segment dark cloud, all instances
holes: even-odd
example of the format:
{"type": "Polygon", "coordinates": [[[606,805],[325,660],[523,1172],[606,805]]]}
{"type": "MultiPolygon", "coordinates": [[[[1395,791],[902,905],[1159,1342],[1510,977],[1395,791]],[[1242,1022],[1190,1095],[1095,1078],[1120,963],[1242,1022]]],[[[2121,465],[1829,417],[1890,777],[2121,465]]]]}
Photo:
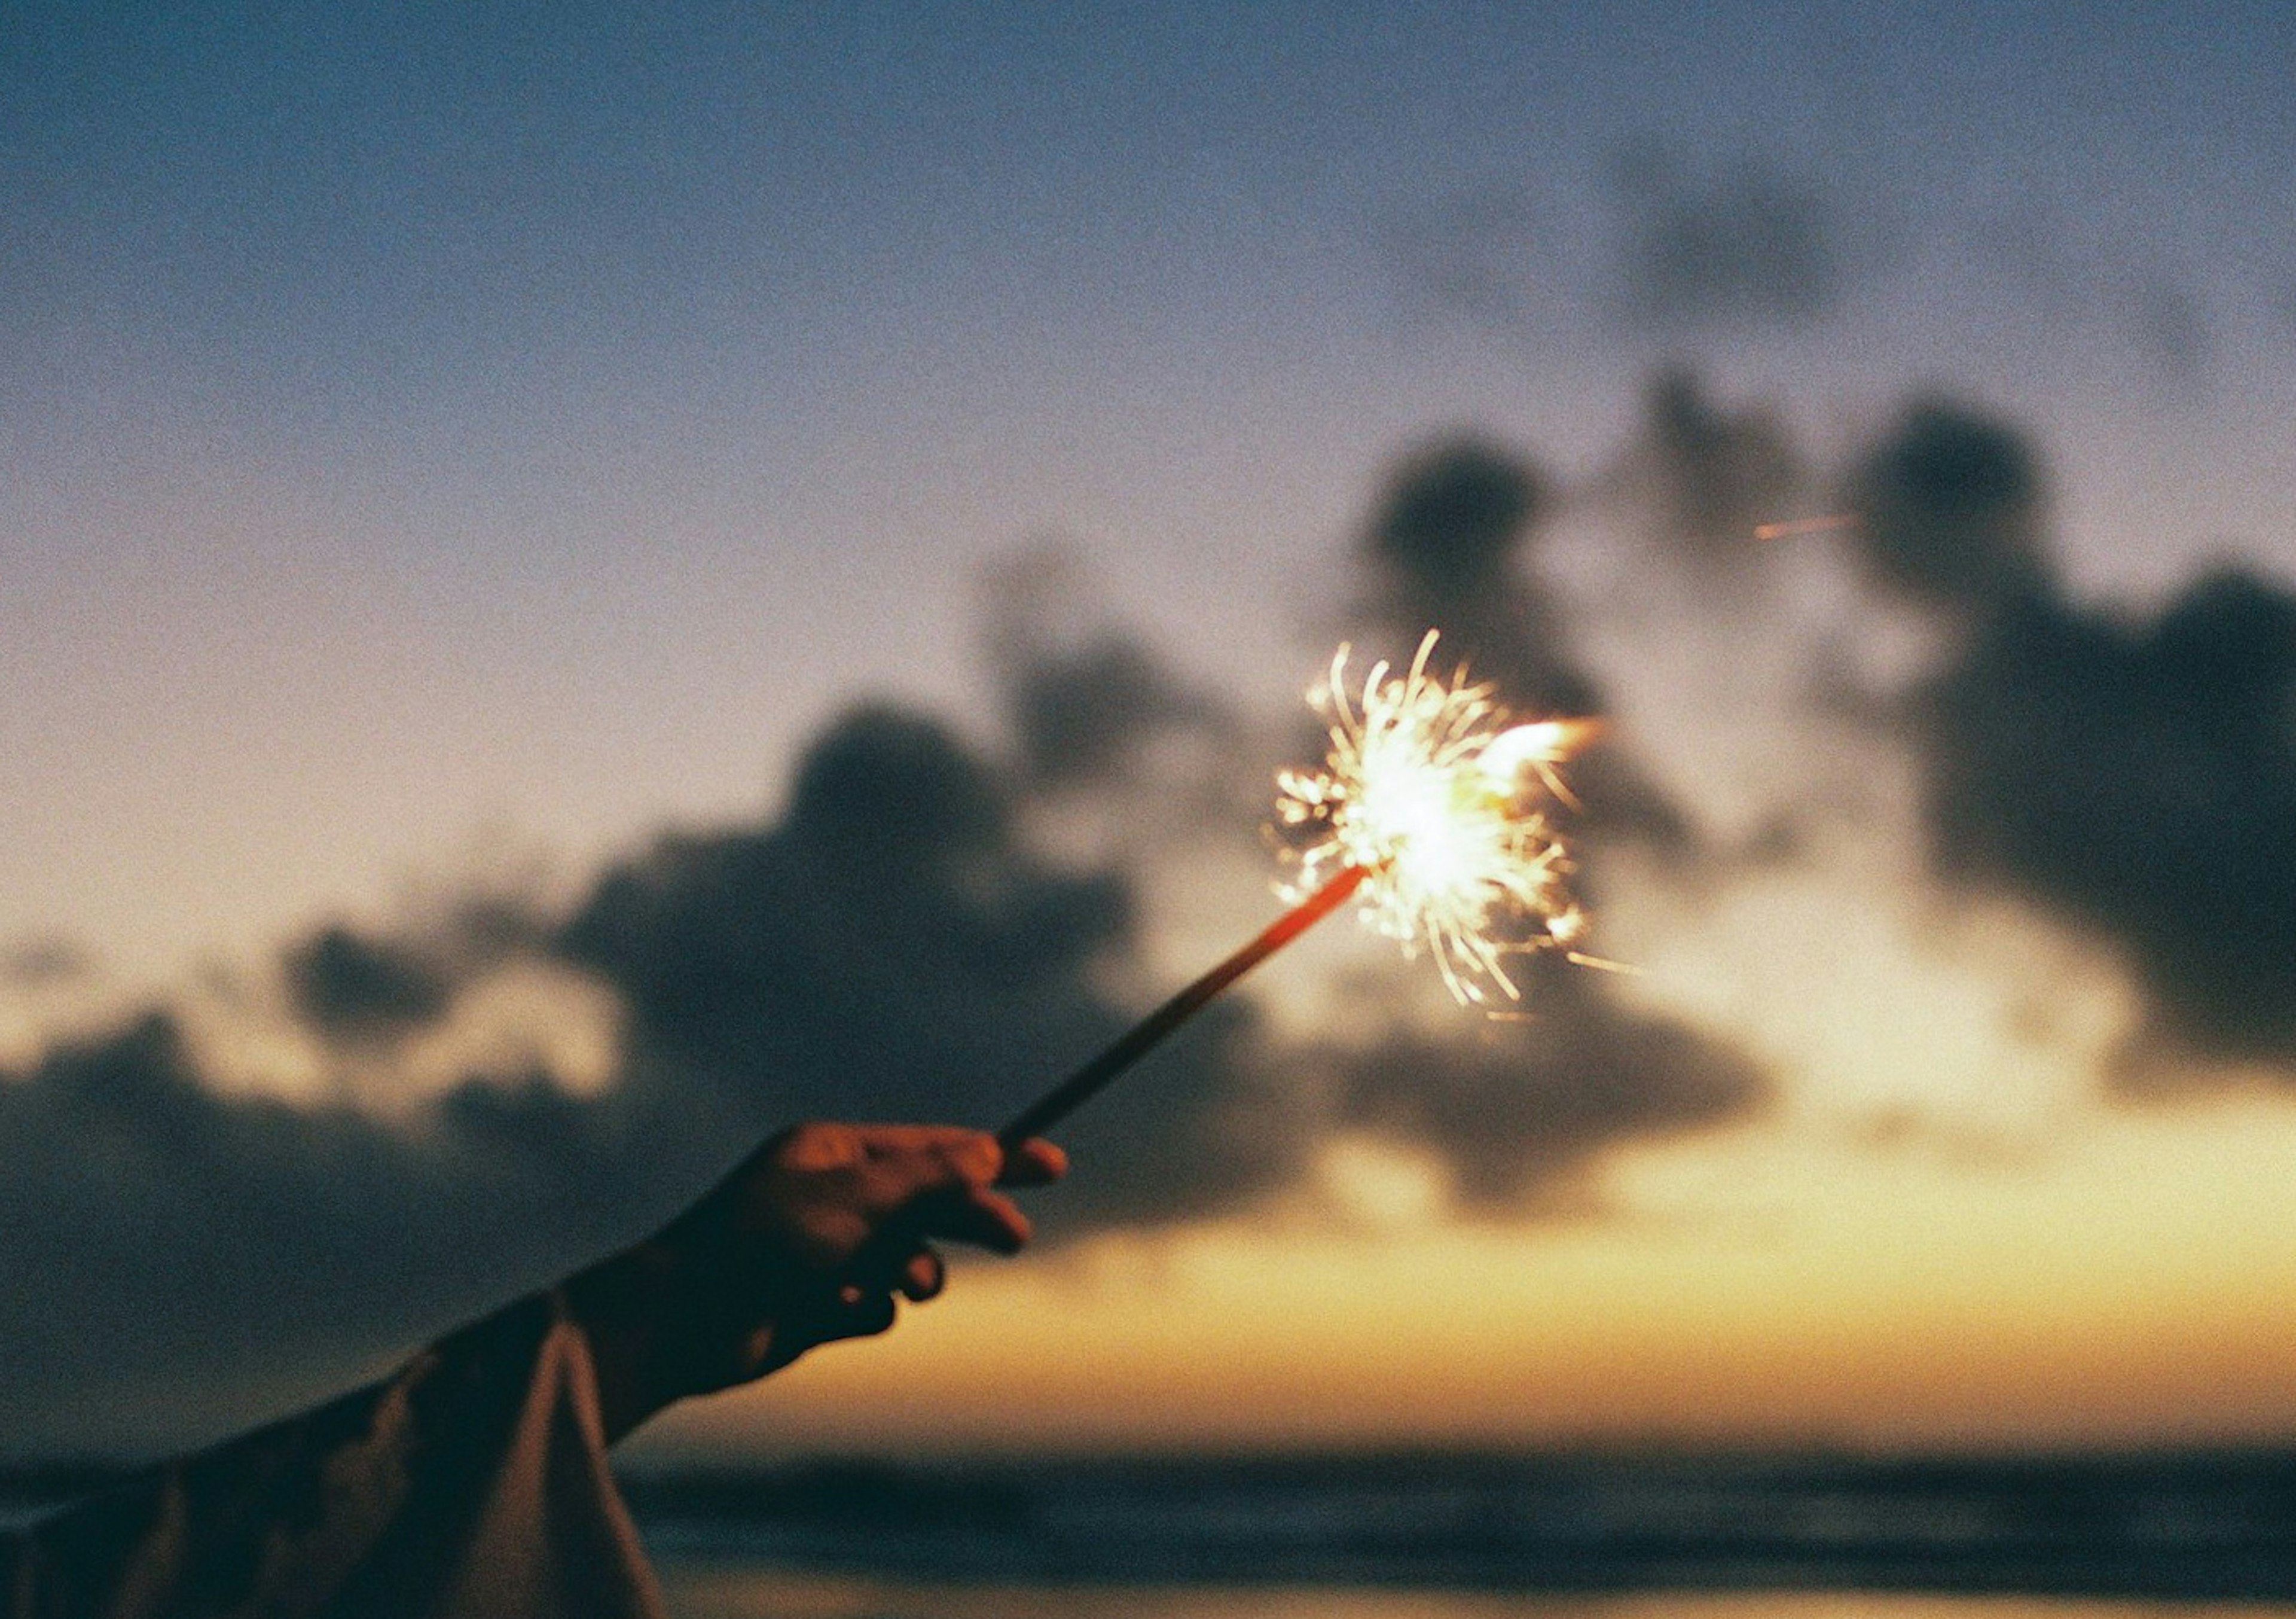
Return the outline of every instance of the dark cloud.
{"type": "MultiPolygon", "coordinates": [[[[630,1237],[691,1196],[770,1130],[807,1114],[1001,1121],[1125,1028],[1132,1013],[1101,986],[1101,970],[1134,948],[1132,894],[1113,875],[1055,873],[1029,856],[1016,835],[1020,779],[927,719],[869,709],[832,727],[802,761],[787,812],[773,823],[670,837],[603,874],[549,944],[620,992],[628,1026],[624,1070],[603,1093],[576,1097],[541,1073],[479,1077],[392,1116],[223,1094],[208,1082],[174,1019],[157,1012],[0,1077],[0,1433],[18,1450],[176,1443],[187,1436],[184,1390],[210,1385],[214,1422],[245,1420],[296,1378],[334,1374],[630,1237]]],[[[1043,1210],[1056,1235],[1112,1223],[1163,1223],[1237,1204],[1295,1176],[1317,1132],[1294,1068],[1267,1045],[1247,1001],[1220,1004],[1062,1134],[1090,1170],[1043,1210]]],[[[394,974],[416,947],[328,929],[289,952],[299,981],[337,997],[312,1015],[326,1029],[438,1010],[438,983],[411,994],[394,974]]]]}
{"type": "Polygon", "coordinates": [[[218,1397],[214,1421],[243,1420],[247,1401],[311,1368],[343,1369],[634,1234],[634,1199],[606,1110],[575,1101],[541,1081],[463,1088],[411,1119],[390,1125],[347,1109],[220,1096],[204,1082],[173,1019],[152,1013],[102,1037],[54,1048],[29,1071],[0,1077],[0,1434],[15,1453],[183,1442],[186,1420],[172,1398],[188,1385],[236,1385],[218,1397]]]}
{"type": "Polygon", "coordinates": [[[1911,405],[1888,437],[1867,456],[1852,478],[1849,495],[1857,519],[1856,550],[1870,578],[1886,590],[1931,607],[1982,612],[2033,596],[2046,586],[2046,561],[2041,543],[2047,500],[2038,456],[2019,431],[1986,415],[1945,401],[1927,399],[1911,405]]]}
{"type": "Polygon", "coordinates": [[[1112,632],[1053,659],[1030,661],[1014,672],[1007,697],[1021,746],[1021,763],[1037,781],[1052,787],[1120,774],[1160,738],[1184,733],[1221,733],[1231,729],[1227,717],[1210,698],[1174,683],[1160,662],[1137,642],[1112,632]]]}
{"type": "Polygon", "coordinates": [[[1640,431],[1612,483],[1642,512],[1670,552],[1696,569],[1700,586],[1730,588],[1751,579],[1759,546],[1756,529],[1781,518],[1806,480],[1805,468],[1784,424],[1775,413],[1758,404],[1734,408],[1715,400],[1695,369],[1676,363],[1659,368],[1644,390],[1640,431]]]}
{"type": "MultiPolygon", "coordinates": [[[[793,1116],[819,1113],[999,1122],[1124,1030],[1133,1014],[1097,986],[1134,949],[1130,887],[1116,876],[1047,870],[1014,835],[1022,801],[1004,775],[931,719],[869,710],[817,743],[779,826],[671,841],[607,877],[566,932],[567,952],[622,990],[629,1007],[633,1085],[739,1141],[793,1116]]],[[[1398,1040],[1359,1050],[1284,1048],[1265,1034],[1245,999],[1222,1002],[1062,1130],[1083,1167],[1044,1211],[1053,1235],[1096,1224],[1152,1225],[1237,1207],[1295,1179],[1329,1129],[1369,1127],[1445,1154],[1478,1204],[1520,1200],[1617,1139],[1710,1122],[1748,1105],[1760,1087],[1746,1059],[1671,1025],[1618,1009],[1586,971],[1533,964],[1540,1022],[1492,1044],[1487,1021],[1460,1013],[1454,1039],[1398,1040]],[[1318,1075],[1345,1075],[1336,1107],[1318,1075]]]]}
{"type": "Polygon", "coordinates": [[[94,956],[74,941],[59,936],[44,936],[22,940],[0,950],[0,983],[28,988],[41,988],[83,981],[94,976],[99,968],[94,956]]]}
{"type": "Polygon", "coordinates": [[[1975,284],[2012,316],[1996,335],[2008,344],[2099,342],[2134,363],[2131,380],[2179,403],[2205,389],[2241,302],[2288,317],[2292,294],[2281,281],[2220,263],[2206,265],[2102,226],[2086,200],[2067,205],[2027,185],[2005,206],[1956,207],[1934,195],[1918,200],[1752,150],[1715,155],[1657,136],[1628,140],[1588,178],[1592,218],[1572,193],[1517,177],[1415,192],[1381,211],[1373,242],[1393,275],[1399,314],[1414,339],[1450,325],[1543,348],[1588,308],[1603,309],[1622,337],[1668,343],[1794,331],[1825,322],[1882,284],[1898,278],[1975,284]]]}
{"type": "Polygon", "coordinates": [[[1406,655],[1427,628],[1439,629],[1444,660],[1465,660],[1479,678],[1495,682],[1509,701],[1531,712],[1590,715],[1601,711],[1599,689],[1570,656],[1559,612],[1524,567],[1554,500],[1544,478],[1521,458],[1475,438],[1460,438],[1423,449],[1399,466],[1375,507],[1364,546],[1373,585],[1361,610],[1395,655],[1406,655]]]}
{"type": "MultiPolygon", "coordinates": [[[[401,1115],[224,1095],[207,1083],[171,1018],[155,1014],[0,1079],[0,1212],[12,1240],[0,1253],[0,1428],[21,1449],[176,1442],[185,1437],[184,1389],[211,1386],[215,1423],[248,1419],[298,1377],[322,1379],[628,1238],[692,1196],[767,1131],[803,1114],[946,1117],[994,1126],[1118,1034],[1136,1013],[1105,989],[1112,966],[1138,979],[1130,885],[1112,874],[1050,869],[1017,836],[1023,774],[980,755],[932,719],[868,709],[835,726],[807,755],[785,813],[771,823],[675,835],[603,873],[551,946],[620,992],[629,1042],[621,1073],[603,1092],[577,1097],[540,1073],[477,1077],[401,1115]]],[[[1284,1046],[1269,1037],[1244,997],[1220,1003],[1062,1130],[1081,1167],[1039,1210],[1053,1237],[1230,1211],[1296,1180],[1332,1129],[1366,1128],[1451,1155],[1470,1201],[1535,1206],[1539,1190],[1615,1140],[1717,1119],[1752,1094],[1741,1064],[1662,1024],[1619,1014],[1568,978],[1554,986],[1551,1021],[1494,1047],[1480,1019],[1460,1014],[1456,1039],[1386,1040],[1353,1053],[1284,1046]]]]}
{"type": "Polygon", "coordinates": [[[1424,452],[1402,468],[1393,481],[1371,529],[1370,550],[1374,561],[1388,565],[1406,586],[1441,597],[1454,607],[1476,591],[1515,590],[1508,571],[1550,502],[1543,480],[1525,462],[1488,444],[1464,438],[1424,452]]]}
{"type": "MultiPolygon", "coordinates": [[[[1057,873],[1030,856],[1016,832],[1021,804],[1013,781],[932,720],[874,709],[854,715],[817,743],[801,768],[787,816],[778,826],[673,840],[607,875],[566,929],[565,952],[618,988],[627,1000],[633,1083],[711,1117],[734,1140],[806,1114],[950,1118],[993,1127],[1120,1031],[1129,1018],[1099,985],[1103,971],[1134,948],[1130,885],[1113,873],[1057,873]]],[[[1253,1061],[1249,1009],[1240,1003],[1218,1008],[1165,1054],[1136,1097],[1112,1095],[1063,1134],[1093,1167],[1051,1212],[1055,1224],[1086,1219],[1167,1220],[1237,1201],[1267,1188],[1294,1157],[1227,1125],[1275,1081],[1253,1061]]]]}
{"type": "Polygon", "coordinates": [[[1590,180],[1600,211],[1594,224],[1518,179],[1424,193],[1388,211],[1376,238],[1397,278],[1403,316],[1413,324],[1456,321],[1487,333],[1533,337],[1569,323],[1573,305],[1603,308],[1628,333],[1672,338],[1797,328],[1824,318],[1839,308],[1852,281],[1873,264],[1872,243],[1857,244],[1845,210],[1826,185],[1754,154],[1717,162],[1691,158],[1661,142],[1628,145],[1590,180]]]}
{"type": "Polygon", "coordinates": [[[2028,596],[1986,624],[1961,661],[1924,694],[1917,715],[1928,765],[1932,831],[1939,866],[1960,879],[2004,884],[2120,941],[2148,995],[2157,1037],[2211,1056],[2296,1063],[2296,595],[2250,574],[2226,571],[2195,584],[2150,623],[2123,623],[2042,596],[2028,596]]]}
{"type": "Polygon", "coordinates": [[[1547,956],[1521,964],[1529,1022],[1481,1022],[1468,1039],[1432,1040],[1419,1032],[1394,1032],[1342,1061],[1341,1116],[1348,1125],[1435,1152],[1452,1171],[1461,1203],[1474,1208],[1513,1207],[1569,1185],[1572,1173],[1621,1138],[1662,1136],[1742,1117],[1767,1095],[1767,1078],[1743,1054],[1671,1022],[1620,1007],[1599,975],[1547,956]]]}
{"type": "MultiPolygon", "coordinates": [[[[1447,668],[1463,662],[1475,678],[1491,681],[1510,706],[1522,714],[1600,718],[1607,710],[1600,684],[1574,654],[1565,613],[1532,568],[1540,529],[1555,503],[1546,481],[1523,459],[1479,439],[1460,438],[1423,450],[1401,464],[1375,508],[1363,547],[1372,585],[1357,609],[1381,656],[1406,660],[1428,628],[1439,630],[1439,665],[1447,668]]],[[[1688,854],[1694,842],[1689,822],[1621,749],[1605,744],[1577,761],[1571,780],[1586,808],[1581,828],[1595,834],[1632,839],[1672,854],[1688,854]]]]}
{"type": "Polygon", "coordinates": [[[283,974],[295,1008],[316,1028],[332,1036],[357,1039],[390,1037],[439,1021],[450,1008],[454,986],[447,974],[417,951],[394,941],[365,935],[341,925],[330,925],[288,949],[283,958],[283,974]]]}
{"type": "Polygon", "coordinates": [[[2196,582],[2151,620],[2111,615],[2069,601],[2049,571],[2044,542],[2045,483],[2037,453],[2013,426],[1955,407],[1917,404],[1866,462],[1856,483],[1862,522],[1856,539],[1872,577],[1892,592],[1944,612],[1959,630],[1947,665],[1913,695],[1903,715],[1921,753],[1935,865],[1953,879],[2015,892],[2120,944],[2147,996],[2153,1042],[2215,1057],[2296,1063],[2296,595],[2254,574],[2227,571],[2196,582]]]}
{"type": "Polygon", "coordinates": [[[1947,232],[1939,246],[1960,267],[1973,265],[1994,279],[2027,317],[2025,324],[2061,336],[2102,338],[2120,346],[2171,389],[2192,393],[2206,384],[2214,362],[2225,315],[2221,295],[2242,278],[2218,264],[2203,275],[2193,263],[2143,240],[2100,230],[2087,210],[2026,195],[2013,210],[1972,217],[1947,232]]]}
{"type": "MultiPolygon", "coordinates": [[[[1023,790],[1038,796],[1073,795],[1078,789],[1154,792],[1159,806],[1158,826],[1168,834],[1200,837],[1220,818],[1238,813],[1234,793],[1244,723],[1216,691],[1190,683],[1130,633],[1103,620],[1094,609],[1095,584],[1078,555],[1059,545],[1043,545],[994,567],[988,577],[988,660],[1000,693],[1023,790]]],[[[1252,799],[1265,798],[1259,783],[1252,784],[1252,799]]],[[[1136,839],[1139,818],[1129,817],[1129,828],[1136,839]]]]}
{"type": "Polygon", "coordinates": [[[1689,171],[1665,152],[1644,150],[1626,154],[1614,165],[1613,182],[1621,213],[1617,254],[1620,314],[1634,326],[1667,333],[1798,326],[1828,314],[1839,299],[1846,275],[1835,210],[1817,185],[1751,160],[1711,173],[1689,171]]]}
{"type": "MultiPolygon", "coordinates": [[[[1520,963],[1535,1021],[1521,1025],[1474,1019],[1453,1040],[1396,1033],[1339,1060],[1342,1122],[1435,1150],[1454,1171],[1462,1196],[1476,1204],[1518,1202],[1563,1179],[1615,1140],[1691,1127],[1744,1111],[1764,1094],[1763,1079],[1742,1054],[1679,1025],[1620,1007],[1605,976],[1547,956],[1520,963]]],[[[1362,547],[1372,586],[1360,608],[1389,656],[1404,656],[1429,626],[1441,630],[1442,660],[1462,660],[1519,712],[1602,717],[1607,707],[1599,681],[1576,657],[1563,604],[1539,582],[1535,548],[1555,501],[1545,479],[1523,460],[1482,440],[1464,438],[1429,448],[1401,464],[1376,506],[1362,547]]],[[[1570,785],[1583,805],[1571,827],[1595,846],[1581,885],[1599,881],[1600,845],[1631,841],[1681,859],[1697,852],[1691,826],[1623,747],[1610,744],[1573,761],[1570,785]]],[[[1710,469],[1730,459],[1709,415],[1699,453],[1710,469]]]]}

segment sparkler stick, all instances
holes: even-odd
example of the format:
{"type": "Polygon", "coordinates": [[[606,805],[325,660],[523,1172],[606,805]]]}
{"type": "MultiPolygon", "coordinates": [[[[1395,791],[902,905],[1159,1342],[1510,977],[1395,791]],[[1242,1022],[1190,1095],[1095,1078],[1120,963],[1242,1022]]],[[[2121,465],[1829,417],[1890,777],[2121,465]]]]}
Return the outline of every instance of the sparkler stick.
{"type": "Polygon", "coordinates": [[[999,1142],[1009,1149],[1057,1123],[1121,1074],[1248,971],[1342,904],[1369,875],[1365,867],[1348,866],[1267,927],[1260,933],[1157,1008],[1096,1056],[1018,1115],[998,1133],[999,1142]]]}
{"type": "Polygon", "coordinates": [[[1584,917],[1563,883],[1570,867],[1567,848],[1543,813],[1548,798],[1572,804],[1557,768],[1592,732],[1587,722],[1554,719],[1510,727],[1489,686],[1430,676],[1427,667],[1438,636],[1430,630],[1405,676],[1390,679],[1388,663],[1375,664],[1354,701],[1343,681],[1348,648],[1336,654],[1328,681],[1309,694],[1329,719],[1330,753],[1320,770],[1282,773],[1278,816],[1287,827],[1319,834],[1299,856],[1299,881],[1281,891],[1292,907],[1256,937],[1172,998],[1004,1127],[998,1139],[1009,1148],[1054,1125],[1111,1082],[1251,968],[1361,892],[1367,920],[1412,954],[1427,949],[1461,1003],[1483,1002],[1486,981],[1512,1000],[1520,993],[1502,964],[1506,954],[1568,947],[1583,932],[1584,917]]]}

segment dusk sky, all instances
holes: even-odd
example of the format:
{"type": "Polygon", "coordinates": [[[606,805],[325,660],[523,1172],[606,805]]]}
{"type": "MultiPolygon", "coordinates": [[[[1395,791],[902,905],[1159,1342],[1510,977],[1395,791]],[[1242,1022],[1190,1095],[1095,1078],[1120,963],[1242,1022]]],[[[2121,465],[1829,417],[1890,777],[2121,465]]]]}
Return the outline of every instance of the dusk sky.
{"type": "Polygon", "coordinates": [[[1522,707],[1595,711],[1584,872],[1602,950],[1638,974],[1534,974],[1523,1023],[1451,1007],[1429,969],[1337,920],[1075,1127],[1073,1181],[1034,1200],[1053,1240],[1014,1267],[974,1267],[898,1333],[673,1418],[652,1444],[730,1447],[1659,1440],[1997,1445],[2296,1438],[2296,23],[2283,6],[1306,5],[67,6],[0,4],[0,1451],[176,1445],[324,1392],[674,1210],[775,1122],[839,1111],[994,1122],[1274,912],[1261,822],[1334,644],[1406,645],[1431,623],[1522,707]]]}

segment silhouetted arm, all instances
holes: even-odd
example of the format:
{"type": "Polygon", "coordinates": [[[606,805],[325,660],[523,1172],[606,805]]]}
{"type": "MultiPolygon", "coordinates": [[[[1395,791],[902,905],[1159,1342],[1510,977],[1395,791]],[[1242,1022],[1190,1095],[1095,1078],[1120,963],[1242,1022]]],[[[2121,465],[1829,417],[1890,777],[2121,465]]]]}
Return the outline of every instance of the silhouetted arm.
{"type": "Polygon", "coordinates": [[[657,1587],[604,1459],[607,1446],[667,1404],[769,1373],[820,1343],[885,1330],[903,1297],[922,1302],[940,1291],[945,1273],[932,1243],[945,1238],[1010,1253],[1028,1240],[1028,1221],[996,1186],[1046,1182],[1064,1167],[1057,1148],[1030,1141],[1007,1156],[988,1135],[939,1127],[806,1124],[776,1138],[657,1236],[439,1341],[376,1386],[144,1475],[0,1541],[0,1611],[18,1619],[53,1615],[286,1615],[650,1619],[662,1611],[657,1587]]]}

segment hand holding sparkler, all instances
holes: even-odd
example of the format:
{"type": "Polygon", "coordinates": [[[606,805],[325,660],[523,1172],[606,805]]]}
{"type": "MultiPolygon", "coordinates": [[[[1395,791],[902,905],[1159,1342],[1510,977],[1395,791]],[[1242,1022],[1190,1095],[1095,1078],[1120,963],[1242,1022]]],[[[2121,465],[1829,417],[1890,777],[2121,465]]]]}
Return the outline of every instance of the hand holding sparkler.
{"type": "Polygon", "coordinates": [[[1047,1141],[1024,1140],[1005,1147],[980,1130],[939,1126],[808,1122],[778,1134],[657,1236],[581,1273],[565,1286],[570,1309],[591,1342],[605,1430],[611,1441],[672,1401],[763,1377],[823,1343],[883,1332],[893,1324],[899,1297],[921,1303],[941,1292],[946,1272],[934,1244],[944,1239],[1010,1254],[1029,1240],[1030,1222],[999,1188],[1046,1185],[1065,1172],[1066,1157],[1047,1141]]]}
{"type": "Polygon", "coordinates": [[[1429,631],[1403,677],[1377,662],[1354,698],[1345,682],[1346,646],[1309,698],[1329,719],[1330,752],[1320,769],[1281,773],[1277,816],[1284,826],[1314,837],[1299,856],[1299,875],[1278,891],[1293,907],[1261,933],[1177,995],[1007,1124],[997,1138],[1011,1146],[1040,1134],[1098,1092],[1251,968],[1350,899],[1359,896],[1366,920],[1412,955],[1425,949],[1462,1004],[1486,1002],[1488,982],[1510,1000],[1521,996],[1505,965],[1505,957],[1555,947],[1585,962],[1570,947],[1584,932],[1585,916],[1568,892],[1569,850],[1546,813],[1550,801],[1573,805],[1559,766],[1594,734],[1593,721],[1558,719],[1510,726],[1489,686],[1468,682],[1463,671],[1448,683],[1427,672],[1438,634],[1429,631]]]}

